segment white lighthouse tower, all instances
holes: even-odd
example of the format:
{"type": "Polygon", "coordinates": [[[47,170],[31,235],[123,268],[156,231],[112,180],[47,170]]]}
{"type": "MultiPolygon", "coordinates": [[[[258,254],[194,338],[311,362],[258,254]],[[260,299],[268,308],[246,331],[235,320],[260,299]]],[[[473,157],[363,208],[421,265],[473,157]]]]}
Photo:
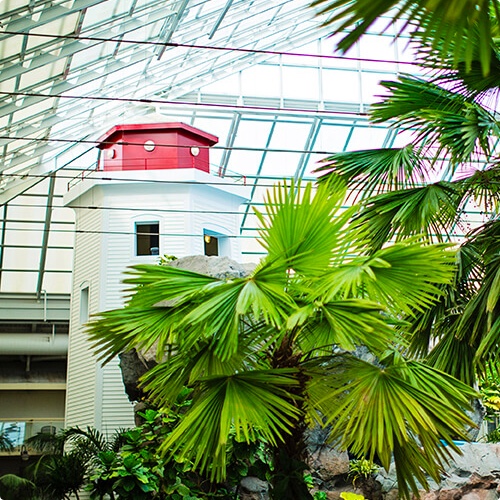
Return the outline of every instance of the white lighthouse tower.
{"type": "Polygon", "coordinates": [[[248,199],[248,188],[233,181],[209,174],[209,148],[218,141],[217,137],[182,123],[157,123],[116,126],[98,140],[102,159],[98,170],[74,184],[65,197],[65,205],[74,208],[76,215],[76,230],[69,342],[66,412],[66,426],[92,426],[104,432],[133,425],[133,407],[126,396],[117,360],[103,367],[95,358],[88,342],[84,326],[92,313],[121,307],[123,303],[122,284],[123,272],[127,266],[140,263],[157,263],[161,254],[182,257],[189,255],[218,255],[240,260],[240,251],[237,238],[240,221],[238,213],[240,205],[248,199]]]}

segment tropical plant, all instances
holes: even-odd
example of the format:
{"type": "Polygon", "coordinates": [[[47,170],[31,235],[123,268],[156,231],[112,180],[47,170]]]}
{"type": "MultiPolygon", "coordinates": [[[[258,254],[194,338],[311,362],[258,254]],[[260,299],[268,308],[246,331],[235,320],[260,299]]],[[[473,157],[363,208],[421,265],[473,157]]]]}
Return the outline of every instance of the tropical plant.
{"type": "MultiPolygon", "coordinates": [[[[373,251],[381,248],[390,240],[400,241],[420,235],[432,240],[453,242],[459,245],[455,278],[443,287],[442,299],[425,311],[410,318],[409,353],[427,359],[428,363],[472,385],[485,374],[488,364],[495,363],[499,353],[500,313],[499,293],[500,260],[498,211],[500,199],[500,166],[496,146],[500,137],[499,124],[494,106],[499,89],[500,51],[497,45],[492,46],[490,74],[486,79],[478,68],[479,60],[475,59],[471,70],[455,64],[455,44],[441,37],[442,52],[434,53],[424,38],[419,49],[419,61],[428,72],[426,79],[407,74],[400,75],[398,80],[380,82],[386,92],[382,100],[372,106],[370,116],[374,123],[388,123],[397,133],[404,132],[411,140],[399,147],[337,153],[327,158],[319,169],[323,182],[339,175],[356,193],[362,207],[354,223],[359,230],[370,231],[373,251]],[[467,219],[468,212],[476,210],[475,228],[467,219]]],[[[473,54],[479,54],[473,44],[473,54]]]]}
{"type": "Polygon", "coordinates": [[[193,469],[191,462],[176,456],[166,457],[159,453],[160,446],[182,419],[185,411],[191,405],[190,390],[184,389],[175,403],[164,413],[150,407],[139,414],[143,421],[142,425],[123,433],[123,441],[118,451],[107,450],[99,452],[95,458],[87,487],[92,499],[101,500],[108,497],[112,500],[138,499],[143,498],[193,500],[211,498],[228,498],[236,488],[242,478],[250,474],[264,479],[269,470],[268,460],[261,442],[251,446],[237,441],[231,436],[228,449],[228,476],[225,484],[212,484],[206,477],[196,473],[193,469]]]}
{"type": "Polygon", "coordinates": [[[486,418],[491,422],[499,423],[500,419],[500,374],[496,368],[496,367],[489,364],[486,370],[485,376],[479,380],[479,390],[486,412],[486,418]]]}
{"type": "Polygon", "coordinates": [[[186,386],[193,389],[193,401],[178,424],[160,446],[161,453],[193,462],[193,466],[216,482],[224,480],[227,470],[227,448],[231,435],[248,443],[264,440],[271,452],[273,465],[272,482],[274,498],[308,499],[312,496],[304,480],[306,454],[305,433],[310,426],[325,425],[332,441],[360,456],[377,457],[386,469],[394,456],[402,496],[418,491],[417,481],[426,486],[426,473],[437,480],[451,450],[458,450],[452,438],[465,437],[463,428],[469,422],[463,411],[474,392],[461,383],[427,365],[404,358],[398,348],[403,314],[418,315],[434,304],[453,276],[454,254],[443,244],[429,245],[417,238],[371,251],[369,234],[350,224],[357,209],[343,210],[346,191],[342,183],[321,184],[314,195],[312,185],[280,185],[267,195],[265,213],[256,212],[261,224],[260,236],[267,255],[247,277],[220,279],[169,266],[139,265],[129,269],[127,304],[122,308],[101,313],[90,322],[89,334],[101,359],[107,361],[123,351],[133,349],[156,349],[158,364],[143,377],[143,386],[158,407],[170,407],[186,386]],[[359,355],[361,345],[371,352],[369,359],[359,355]]]}
{"type": "Polygon", "coordinates": [[[482,439],[483,440],[488,443],[499,443],[500,441],[500,428],[497,427],[497,428],[491,431],[485,435],[482,439]]]}
{"type": "Polygon", "coordinates": [[[36,462],[26,467],[24,472],[27,477],[21,477],[11,474],[0,477],[0,492],[5,499],[13,498],[27,500],[65,500],[71,497],[78,499],[80,491],[87,482],[88,475],[96,455],[102,451],[116,449],[120,446],[121,434],[117,433],[112,441],[107,441],[102,433],[93,428],[81,429],[76,427],[61,430],[56,435],[40,433],[26,440],[26,444],[33,450],[42,454],[36,462]],[[3,489],[13,494],[2,494],[3,489]],[[69,445],[69,450],[65,452],[65,445],[69,445]]]}
{"type": "Polygon", "coordinates": [[[382,488],[380,483],[376,480],[376,476],[380,468],[370,460],[363,458],[351,460],[349,464],[348,478],[352,481],[353,486],[361,490],[364,496],[373,500],[377,500],[382,498],[382,488]]]}
{"type": "Polygon", "coordinates": [[[328,15],[324,24],[333,27],[333,33],[342,36],[337,46],[341,51],[347,51],[380,19],[384,31],[393,25],[400,35],[405,30],[414,42],[425,47],[433,59],[447,59],[453,61],[453,67],[485,76],[498,72],[500,65],[497,57],[500,13],[500,9],[497,0],[412,0],[406,1],[392,0],[313,0],[312,7],[320,7],[319,13],[328,15]]]}
{"type": "Polygon", "coordinates": [[[350,461],[349,466],[348,476],[352,481],[354,485],[360,480],[366,479],[377,474],[380,468],[370,460],[364,459],[355,459],[350,461]]]}
{"type": "Polygon", "coordinates": [[[18,476],[14,474],[7,474],[0,477],[0,497],[4,500],[31,500],[34,496],[36,489],[36,485],[27,479],[18,476]]]}

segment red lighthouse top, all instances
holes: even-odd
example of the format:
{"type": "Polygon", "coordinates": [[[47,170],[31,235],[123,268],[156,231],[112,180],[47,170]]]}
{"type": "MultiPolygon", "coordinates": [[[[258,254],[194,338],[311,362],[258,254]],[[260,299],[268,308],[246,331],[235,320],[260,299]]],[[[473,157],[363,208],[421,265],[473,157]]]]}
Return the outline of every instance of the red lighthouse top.
{"type": "Polygon", "coordinates": [[[102,150],[103,156],[102,168],[107,171],[126,170],[147,170],[189,168],[195,168],[209,173],[209,147],[217,143],[219,139],[215,136],[183,123],[173,123],[127,124],[114,126],[105,134],[99,138],[97,147],[102,150]]]}

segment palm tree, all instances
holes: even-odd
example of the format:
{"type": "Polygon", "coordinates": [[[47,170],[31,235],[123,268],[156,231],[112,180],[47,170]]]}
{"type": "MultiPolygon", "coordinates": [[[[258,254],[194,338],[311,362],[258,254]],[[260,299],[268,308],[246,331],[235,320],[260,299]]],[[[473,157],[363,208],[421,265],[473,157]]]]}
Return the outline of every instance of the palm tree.
{"type": "Polygon", "coordinates": [[[371,232],[373,252],[382,247],[388,240],[402,241],[420,234],[436,241],[457,241],[453,234],[461,231],[467,233],[458,250],[456,273],[452,282],[444,286],[442,298],[426,311],[413,316],[412,326],[406,333],[409,337],[409,352],[427,360],[430,365],[445,371],[471,385],[486,374],[488,365],[495,362],[500,351],[500,310],[498,287],[500,272],[498,238],[499,234],[500,170],[497,147],[500,136],[500,126],[495,109],[499,90],[500,46],[492,44],[490,75],[485,78],[480,68],[479,47],[471,40],[472,66],[455,65],[454,44],[440,38],[441,53],[434,52],[429,42],[424,40],[419,50],[419,61],[428,74],[426,79],[404,74],[395,81],[381,82],[387,93],[381,101],[372,106],[371,117],[375,123],[387,122],[395,130],[413,134],[411,141],[402,147],[337,153],[326,159],[319,169],[323,182],[339,175],[362,199],[362,209],[354,222],[358,229],[371,232]],[[467,223],[467,210],[476,205],[484,223],[474,228],[467,223]]]}
{"type": "Polygon", "coordinates": [[[307,455],[305,436],[309,426],[320,425],[328,429],[330,440],[360,456],[377,457],[386,469],[394,456],[401,494],[406,497],[418,490],[417,481],[426,486],[426,473],[437,480],[451,450],[457,450],[452,438],[463,437],[468,420],[462,412],[474,393],[467,386],[427,365],[405,358],[398,348],[403,314],[418,315],[434,304],[452,278],[454,255],[443,244],[429,245],[415,239],[371,251],[368,234],[350,224],[356,209],[343,210],[346,189],[340,181],[322,184],[313,195],[312,185],[279,185],[267,196],[265,213],[257,212],[261,225],[260,233],[267,257],[245,278],[220,279],[169,266],[139,265],[129,270],[129,297],[124,308],[101,313],[90,322],[89,333],[101,358],[107,361],[125,350],[155,348],[159,364],[143,377],[143,386],[158,407],[170,406],[186,385],[193,388],[194,402],[162,446],[162,452],[193,461],[195,467],[209,474],[215,482],[225,477],[228,436],[234,431],[236,439],[249,442],[261,440],[269,444],[274,457],[273,498],[311,499],[303,477],[307,455]],[[370,356],[358,355],[362,345],[370,356]]]}

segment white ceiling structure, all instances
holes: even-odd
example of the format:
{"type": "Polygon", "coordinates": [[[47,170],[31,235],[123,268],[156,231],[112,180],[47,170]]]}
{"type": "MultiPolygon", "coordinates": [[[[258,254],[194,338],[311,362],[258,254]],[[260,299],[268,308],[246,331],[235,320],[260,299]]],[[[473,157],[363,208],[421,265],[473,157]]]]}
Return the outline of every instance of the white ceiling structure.
{"type": "MultiPolygon", "coordinates": [[[[116,124],[155,121],[182,121],[220,137],[211,154],[212,172],[220,176],[234,176],[251,186],[253,202],[260,203],[265,189],[281,178],[311,178],[318,160],[332,152],[392,145],[403,139],[384,126],[370,126],[365,111],[380,91],[379,80],[389,79],[401,69],[414,71],[404,37],[397,39],[389,33],[380,36],[376,27],[345,57],[334,52],[335,41],[305,0],[0,0],[0,297],[18,294],[40,297],[70,292],[74,231],[74,212],[62,206],[62,197],[73,179],[96,167],[98,156],[95,140],[116,124]]],[[[252,241],[255,237],[255,222],[246,206],[242,208],[241,234],[236,236],[252,241]]],[[[251,259],[255,248],[249,244],[246,253],[251,259]]]]}

